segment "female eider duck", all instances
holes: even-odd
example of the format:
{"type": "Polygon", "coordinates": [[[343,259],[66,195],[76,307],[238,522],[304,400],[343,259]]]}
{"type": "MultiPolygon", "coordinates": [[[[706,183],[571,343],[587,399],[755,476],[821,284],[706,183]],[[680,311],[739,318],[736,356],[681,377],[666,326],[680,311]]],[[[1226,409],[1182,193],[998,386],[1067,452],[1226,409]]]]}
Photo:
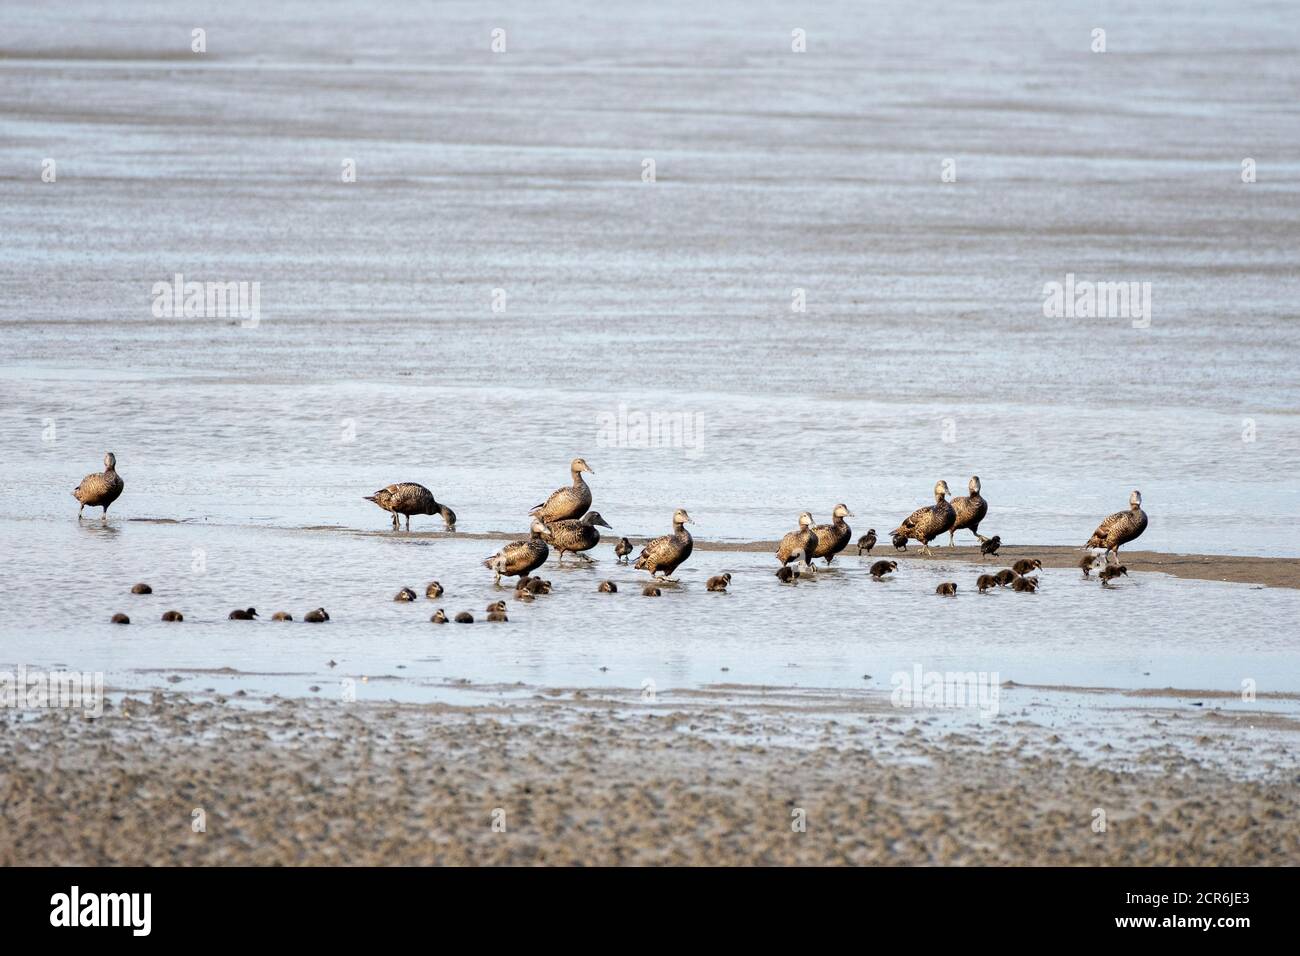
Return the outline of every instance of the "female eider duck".
{"type": "Polygon", "coordinates": [[[932,554],[929,548],[929,542],[951,528],[956,520],[956,513],[946,497],[950,494],[946,481],[940,480],[934,487],[935,502],[933,506],[925,507],[916,510],[892,533],[897,537],[918,540],[921,544],[923,553],[928,556],[932,554]]]}
{"type": "Polygon", "coordinates": [[[406,519],[405,530],[410,531],[410,516],[415,515],[429,515],[438,514],[444,519],[446,531],[455,531],[456,514],[448,507],[437,502],[429,489],[417,483],[404,482],[390,485],[370,496],[365,496],[364,500],[370,501],[392,514],[392,522],[393,530],[399,530],[399,516],[404,515],[406,519]]]}
{"type": "Polygon", "coordinates": [[[835,506],[832,513],[832,524],[815,525],[812,530],[816,538],[813,554],[813,558],[824,558],[827,566],[831,564],[835,556],[847,546],[851,537],[851,528],[843,519],[854,515],[841,503],[835,506]]]}
{"type": "Polygon", "coordinates": [[[549,554],[549,548],[544,538],[548,527],[540,520],[534,519],[531,525],[529,539],[510,543],[494,554],[483,561],[483,565],[495,573],[494,583],[499,585],[502,576],[516,576],[525,577],[545,562],[549,554]]]}
{"type": "Polygon", "coordinates": [[[1117,512],[1106,518],[1098,527],[1084,547],[1089,548],[1104,548],[1108,554],[1113,552],[1117,560],[1120,546],[1139,537],[1147,527],[1148,519],[1141,507],[1141,492],[1135,489],[1130,496],[1130,509],[1126,512],[1117,512]]]}
{"type": "Polygon", "coordinates": [[[1036,570],[1041,570],[1042,566],[1041,560],[1037,559],[1022,559],[1015,562],[1010,569],[1018,575],[1025,575],[1036,570]]]}
{"type": "Polygon", "coordinates": [[[981,554],[985,556],[992,556],[996,554],[1000,547],[1001,543],[1000,536],[995,535],[982,543],[980,547],[981,554]]]}
{"type": "Polygon", "coordinates": [[[78,515],[79,520],[82,516],[86,505],[103,508],[101,519],[106,520],[107,509],[121,494],[124,488],[124,482],[117,472],[115,455],[111,452],[107,452],[104,458],[105,472],[86,475],[72,493],[81,505],[78,515]]]}
{"type": "Polygon", "coordinates": [[[181,612],[173,610],[170,610],[163,613],[160,619],[165,622],[183,622],[184,618],[181,612]]]}
{"type": "Polygon", "coordinates": [[[733,576],[729,573],[725,573],[721,575],[710,577],[707,582],[706,587],[709,592],[726,592],[733,576]]]}
{"type": "Polygon", "coordinates": [[[620,563],[626,564],[629,556],[633,550],[633,546],[627,537],[621,537],[614,547],[616,557],[620,563]]]}
{"type": "Polygon", "coordinates": [[[686,510],[678,508],[673,515],[673,533],[650,540],[643,548],[634,566],[637,569],[647,571],[653,575],[661,572],[664,580],[670,580],[669,575],[688,559],[693,549],[693,538],[684,526],[693,522],[686,510]]]}
{"type": "Polygon", "coordinates": [[[596,547],[600,540],[600,533],[597,526],[611,528],[597,511],[590,511],[580,519],[568,519],[549,522],[546,526],[548,530],[546,538],[550,545],[558,551],[558,560],[561,561],[566,553],[573,553],[589,563],[593,560],[584,553],[596,547]]]}
{"type": "Polygon", "coordinates": [[[957,592],[957,584],[954,582],[944,582],[937,586],[936,590],[936,594],[942,596],[955,596],[957,592]]]}
{"type": "Polygon", "coordinates": [[[811,514],[805,511],[799,515],[797,529],[787,533],[781,539],[776,555],[783,566],[801,559],[805,566],[811,566],[812,556],[817,546],[817,536],[813,530],[814,520],[811,514]]]}
{"type": "Polygon", "coordinates": [[[574,458],[571,464],[572,485],[558,489],[551,494],[546,501],[531,508],[530,514],[545,523],[578,518],[587,512],[592,502],[592,491],[582,478],[582,473],[596,474],[582,458],[574,458]]]}
{"type": "Polygon", "coordinates": [[[988,502],[980,494],[981,485],[978,476],[972,476],[968,483],[969,496],[957,497],[952,500],[951,505],[955,513],[955,521],[949,530],[951,547],[955,546],[955,530],[968,529],[983,543],[990,540],[978,532],[979,524],[987,514],[988,502]]]}
{"type": "Polygon", "coordinates": [[[860,538],[857,543],[859,557],[865,552],[868,556],[877,541],[875,529],[869,529],[867,533],[860,538]]]}
{"type": "Polygon", "coordinates": [[[884,576],[894,572],[897,568],[897,562],[893,561],[881,560],[874,563],[870,569],[870,574],[873,579],[878,581],[883,580],[884,576]]]}
{"type": "Polygon", "coordinates": [[[228,616],[228,620],[251,620],[255,619],[259,616],[254,608],[250,607],[246,609],[237,609],[230,612],[228,616]]]}
{"type": "Polygon", "coordinates": [[[600,583],[597,589],[599,593],[617,593],[617,587],[616,583],[610,580],[605,580],[600,583]]]}

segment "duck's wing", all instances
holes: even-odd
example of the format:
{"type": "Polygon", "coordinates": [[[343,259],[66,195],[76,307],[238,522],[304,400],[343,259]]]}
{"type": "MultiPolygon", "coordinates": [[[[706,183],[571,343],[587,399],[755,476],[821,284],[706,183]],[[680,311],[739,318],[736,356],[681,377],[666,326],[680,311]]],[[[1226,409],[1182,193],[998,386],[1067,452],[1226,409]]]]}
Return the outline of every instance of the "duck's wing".
{"type": "Polygon", "coordinates": [[[1119,528],[1128,518],[1130,513],[1126,511],[1113,513],[1103,520],[1094,532],[1086,547],[1102,546],[1098,544],[1092,542],[1104,542],[1110,537],[1111,533],[1119,528]]]}
{"type": "Polygon", "coordinates": [[[906,535],[910,536],[925,516],[931,513],[931,507],[923,507],[916,510],[907,517],[891,534],[894,535],[906,535]]]}

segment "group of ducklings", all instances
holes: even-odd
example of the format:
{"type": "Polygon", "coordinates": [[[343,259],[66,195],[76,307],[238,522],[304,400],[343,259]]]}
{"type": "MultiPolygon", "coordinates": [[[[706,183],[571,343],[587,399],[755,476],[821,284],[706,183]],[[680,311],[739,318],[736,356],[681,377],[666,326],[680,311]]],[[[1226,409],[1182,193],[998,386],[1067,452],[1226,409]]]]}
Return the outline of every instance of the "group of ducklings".
{"type": "MultiPolygon", "coordinates": [[[[254,607],[233,609],[227,616],[227,620],[256,620],[260,616],[254,607]]],[[[313,623],[322,623],[330,620],[329,614],[322,608],[317,608],[307,612],[303,617],[304,622],[313,623]]],[[[167,610],[161,616],[161,621],[172,623],[183,622],[185,618],[182,612],[175,610],[167,610]]],[[[138,595],[149,595],[153,593],[152,586],[140,581],[131,587],[130,593],[138,595]]],[[[294,618],[290,612],[280,611],[271,615],[271,621],[293,622],[294,618]]],[[[110,623],[119,624],[131,624],[130,617],[124,613],[114,613],[110,619],[110,623]]]]}

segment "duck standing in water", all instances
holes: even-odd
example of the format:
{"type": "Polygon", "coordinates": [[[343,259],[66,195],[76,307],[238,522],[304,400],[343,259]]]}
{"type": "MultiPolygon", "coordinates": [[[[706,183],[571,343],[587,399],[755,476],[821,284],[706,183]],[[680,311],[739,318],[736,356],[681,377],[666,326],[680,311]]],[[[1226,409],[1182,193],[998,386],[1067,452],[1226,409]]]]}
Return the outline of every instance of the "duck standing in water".
{"type": "Polygon", "coordinates": [[[593,560],[583,552],[594,549],[600,541],[600,534],[597,526],[611,528],[597,511],[590,511],[580,519],[569,519],[549,522],[546,526],[549,532],[545,535],[547,542],[558,551],[558,560],[562,561],[565,553],[573,553],[589,563],[593,560]]]}
{"type": "Polygon", "coordinates": [[[1103,520],[1084,547],[1089,548],[1104,548],[1109,556],[1112,552],[1117,561],[1120,546],[1140,536],[1146,529],[1148,522],[1147,516],[1141,507],[1141,491],[1135,490],[1131,493],[1129,511],[1115,513],[1103,520]]]}
{"type": "Polygon", "coordinates": [[[121,494],[124,488],[124,482],[117,472],[115,455],[111,452],[106,452],[104,459],[105,470],[101,473],[90,474],[84,477],[72,494],[81,504],[78,515],[80,521],[86,505],[103,508],[101,520],[106,520],[107,509],[121,494]]]}
{"type": "Polygon", "coordinates": [[[824,558],[827,566],[830,566],[835,556],[847,546],[851,537],[851,528],[843,519],[854,515],[841,503],[834,506],[831,524],[815,525],[812,529],[816,539],[813,554],[813,558],[824,558]]]}
{"type": "Polygon", "coordinates": [[[793,561],[802,560],[806,567],[811,567],[812,556],[817,546],[817,537],[813,530],[814,520],[809,511],[799,514],[797,530],[786,533],[781,539],[776,555],[784,567],[793,561]]]}
{"type": "Polygon", "coordinates": [[[568,519],[577,519],[587,512],[592,502],[592,491],[582,478],[582,473],[596,474],[582,458],[575,458],[571,463],[571,471],[572,483],[553,492],[546,501],[533,507],[529,513],[545,524],[568,519]]]}
{"type": "Polygon", "coordinates": [[[1098,572],[1098,576],[1101,581],[1103,587],[1111,587],[1110,582],[1120,576],[1127,576],[1127,570],[1125,566],[1115,563],[1108,564],[1098,572]]]}
{"type": "Polygon", "coordinates": [[[1037,578],[1020,576],[1014,579],[1012,586],[1013,591],[1035,593],[1039,583],[1037,578]]]}
{"type": "Polygon", "coordinates": [[[1078,564],[1085,579],[1089,578],[1091,570],[1096,566],[1096,556],[1091,553],[1086,553],[1080,560],[1078,564]]]}
{"type": "Polygon", "coordinates": [[[859,557],[865,552],[869,556],[873,547],[876,545],[877,539],[875,529],[869,529],[867,533],[858,540],[857,544],[859,557]]]}
{"type": "Polygon", "coordinates": [[[529,539],[508,544],[493,555],[484,560],[483,565],[495,573],[494,584],[499,585],[502,576],[526,576],[544,563],[549,555],[549,548],[544,538],[547,532],[547,526],[540,520],[534,519],[531,525],[529,539]]]}
{"type": "Polygon", "coordinates": [[[614,547],[617,560],[621,563],[628,564],[628,557],[633,550],[633,546],[627,537],[621,537],[614,547]]]}
{"type": "Polygon", "coordinates": [[[685,509],[678,508],[674,513],[672,534],[654,538],[644,546],[634,566],[637,570],[645,570],[654,575],[661,572],[664,581],[670,580],[669,575],[688,559],[693,549],[693,538],[684,526],[693,522],[685,509]]]}
{"type": "Polygon", "coordinates": [[[918,540],[921,544],[923,553],[930,557],[929,542],[943,533],[951,529],[956,519],[956,513],[946,498],[950,494],[946,481],[940,480],[934,487],[935,505],[918,509],[908,516],[892,534],[897,537],[918,540]]]}
{"type": "Polygon", "coordinates": [[[980,494],[981,484],[978,476],[972,476],[968,483],[968,496],[954,498],[950,504],[955,513],[955,521],[949,530],[951,547],[955,546],[955,530],[967,529],[974,533],[982,544],[990,539],[978,533],[978,526],[988,512],[988,502],[980,494]]]}
{"type": "Polygon", "coordinates": [[[417,483],[404,482],[390,485],[371,496],[365,496],[364,500],[370,501],[392,514],[392,522],[393,530],[399,530],[399,516],[406,516],[406,530],[410,531],[410,516],[415,515],[429,515],[438,514],[444,519],[446,531],[455,531],[456,514],[448,507],[437,502],[429,489],[417,483]]]}

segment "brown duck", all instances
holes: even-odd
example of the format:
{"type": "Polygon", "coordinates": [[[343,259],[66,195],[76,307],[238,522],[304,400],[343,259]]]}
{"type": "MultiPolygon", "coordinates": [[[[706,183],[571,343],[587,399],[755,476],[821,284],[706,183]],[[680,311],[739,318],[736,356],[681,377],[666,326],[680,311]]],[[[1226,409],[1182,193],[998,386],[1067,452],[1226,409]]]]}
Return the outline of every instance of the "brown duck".
{"type": "Polygon", "coordinates": [[[531,526],[529,539],[508,544],[493,555],[484,560],[483,565],[495,573],[494,583],[499,584],[502,576],[526,576],[545,562],[549,554],[549,548],[544,538],[547,530],[546,525],[540,520],[534,519],[531,526]]]}
{"type": "Polygon", "coordinates": [[[946,481],[940,480],[934,487],[935,505],[918,509],[908,516],[892,534],[907,539],[915,539],[921,543],[923,553],[930,556],[929,542],[943,533],[951,529],[956,519],[956,514],[952,506],[945,498],[950,494],[946,481]]]}
{"type": "Polygon", "coordinates": [[[710,577],[707,582],[706,587],[709,592],[726,592],[732,578],[731,573],[725,573],[721,575],[710,577]]]}
{"type": "Polygon", "coordinates": [[[417,483],[405,482],[390,485],[365,498],[392,514],[392,530],[399,530],[399,517],[404,515],[406,519],[405,528],[410,531],[410,519],[412,515],[429,515],[438,514],[444,519],[446,531],[455,531],[456,514],[448,507],[437,502],[429,489],[417,483]]]}
{"type": "Polygon", "coordinates": [[[951,505],[955,513],[955,521],[949,530],[951,547],[955,546],[955,530],[968,529],[983,543],[989,539],[978,533],[978,526],[988,512],[988,502],[980,494],[981,485],[978,476],[972,476],[968,483],[968,496],[953,498],[951,505]]]}
{"type": "Polygon", "coordinates": [[[544,523],[578,518],[587,512],[592,502],[592,491],[582,478],[583,473],[595,474],[583,458],[575,458],[571,463],[572,484],[558,489],[551,494],[546,501],[533,507],[529,513],[544,523]]]}
{"type": "Polygon", "coordinates": [[[776,555],[783,565],[787,565],[793,561],[802,561],[805,566],[811,566],[812,557],[817,545],[817,536],[813,530],[814,520],[810,512],[804,512],[799,515],[797,529],[787,533],[781,539],[776,555]]]}
{"type": "Polygon", "coordinates": [[[1086,544],[1084,548],[1103,548],[1117,559],[1120,546],[1139,537],[1146,529],[1148,522],[1147,516],[1141,507],[1141,492],[1135,489],[1130,495],[1130,509],[1126,512],[1117,512],[1103,520],[1086,544]]]}
{"type": "Polygon", "coordinates": [[[870,573],[873,579],[878,581],[883,579],[887,575],[895,571],[897,567],[897,562],[885,560],[881,560],[874,563],[870,569],[870,573]]]}
{"type": "Polygon", "coordinates": [[[84,477],[72,494],[80,503],[79,520],[82,516],[85,506],[100,507],[104,510],[100,519],[106,520],[107,509],[121,494],[124,488],[124,482],[117,472],[115,455],[111,452],[106,452],[104,459],[105,470],[101,473],[91,474],[84,477]]]}
{"type": "Polygon", "coordinates": [[[832,524],[815,525],[812,529],[816,539],[813,554],[813,558],[824,558],[827,566],[831,564],[834,557],[848,545],[851,537],[851,529],[844,519],[853,516],[845,504],[841,503],[835,506],[832,513],[832,524]]]}
{"type": "Polygon", "coordinates": [[[593,560],[583,552],[594,549],[600,541],[599,527],[611,528],[597,511],[590,511],[580,519],[569,519],[550,522],[546,525],[548,532],[545,536],[548,543],[558,551],[558,560],[562,561],[565,553],[572,553],[589,562],[593,560]]]}
{"type": "Polygon", "coordinates": [[[673,533],[652,539],[643,548],[634,566],[636,569],[649,571],[652,575],[661,573],[664,580],[669,580],[669,575],[688,559],[693,549],[693,538],[684,526],[689,523],[694,523],[685,509],[678,508],[673,515],[673,533]]]}
{"type": "Polygon", "coordinates": [[[869,529],[867,533],[860,538],[857,543],[859,557],[865,552],[869,556],[872,549],[876,545],[877,539],[875,529],[869,529]]]}

